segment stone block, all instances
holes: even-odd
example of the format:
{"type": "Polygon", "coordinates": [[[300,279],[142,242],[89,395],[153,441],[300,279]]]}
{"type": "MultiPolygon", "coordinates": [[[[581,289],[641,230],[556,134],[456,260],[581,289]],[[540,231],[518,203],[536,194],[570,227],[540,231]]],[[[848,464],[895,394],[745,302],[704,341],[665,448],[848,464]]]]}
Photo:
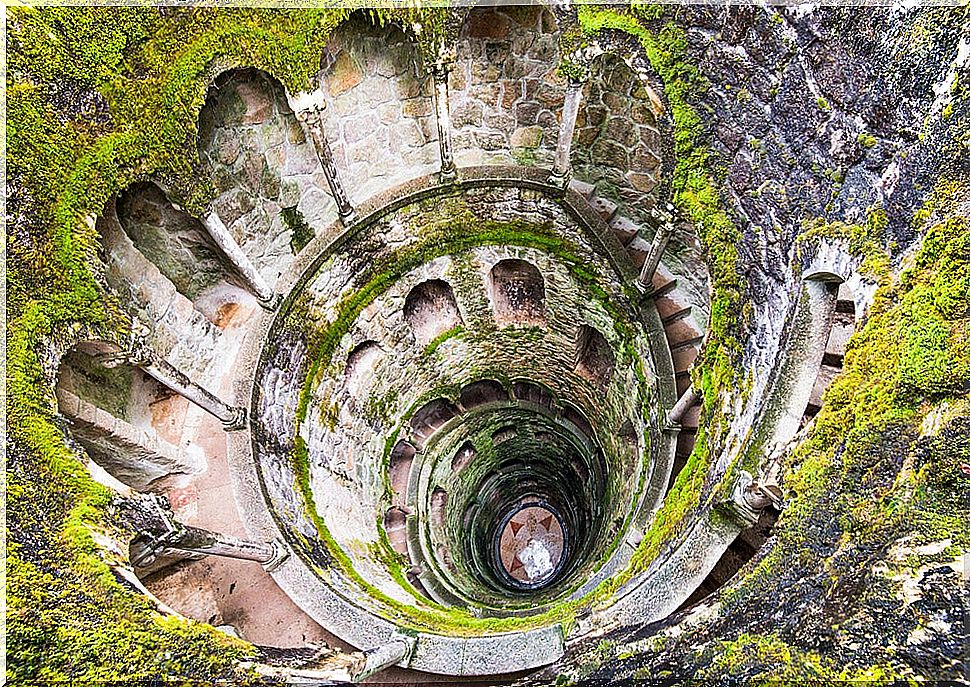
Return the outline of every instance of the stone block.
{"type": "Polygon", "coordinates": [[[626,245],[636,237],[640,229],[639,225],[627,218],[616,214],[609,223],[610,228],[621,244],[626,245]]]}
{"type": "Polygon", "coordinates": [[[466,100],[452,107],[451,115],[453,126],[459,128],[469,126],[481,126],[484,113],[484,107],[482,103],[476,100],[466,100]]]}
{"type": "Polygon", "coordinates": [[[649,174],[634,172],[628,172],[625,177],[632,187],[643,193],[648,193],[656,187],[657,181],[649,174]]]}
{"type": "Polygon", "coordinates": [[[542,128],[538,126],[530,126],[516,129],[512,134],[510,138],[510,143],[513,148],[535,148],[539,146],[542,140],[543,134],[542,128]]]}
{"type": "Polygon", "coordinates": [[[593,210],[602,217],[604,221],[608,223],[617,212],[617,204],[609,199],[600,196],[596,196],[590,199],[590,204],[593,210]]]}
{"type": "Polygon", "coordinates": [[[534,102],[525,101],[516,103],[513,109],[513,114],[517,122],[523,125],[531,125],[537,122],[539,113],[542,109],[538,103],[534,102]]]}
{"type": "Polygon", "coordinates": [[[74,393],[62,388],[57,388],[56,393],[58,408],[61,413],[69,418],[77,418],[80,412],[81,401],[74,393]]]}
{"type": "Polygon", "coordinates": [[[570,181],[569,185],[571,189],[580,195],[588,199],[592,196],[595,191],[594,185],[575,178],[570,181]]]}
{"type": "Polygon", "coordinates": [[[403,101],[401,111],[403,116],[413,118],[427,116],[433,114],[433,104],[431,99],[427,97],[413,97],[403,101]]]}
{"type": "Polygon", "coordinates": [[[285,158],[285,161],[281,172],[283,176],[288,176],[306,174],[311,174],[318,168],[319,164],[316,154],[311,144],[308,143],[300,145],[292,145],[288,147],[285,158]]]}
{"type": "Polygon", "coordinates": [[[235,93],[241,101],[243,108],[242,123],[247,124],[261,123],[271,118],[274,111],[272,96],[262,84],[256,84],[246,81],[237,81],[235,88],[235,93]]]}
{"type": "Polygon", "coordinates": [[[324,79],[327,89],[331,96],[335,97],[356,87],[363,79],[363,74],[349,53],[342,51],[337,57],[324,79]]]}
{"type": "Polygon", "coordinates": [[[501,40],[508,37],[511,27],[510,19],[504,15],[494,11],[484,10],[473,10],[469,15],[465,32],[470,38],[479,39],[501,40]]]}

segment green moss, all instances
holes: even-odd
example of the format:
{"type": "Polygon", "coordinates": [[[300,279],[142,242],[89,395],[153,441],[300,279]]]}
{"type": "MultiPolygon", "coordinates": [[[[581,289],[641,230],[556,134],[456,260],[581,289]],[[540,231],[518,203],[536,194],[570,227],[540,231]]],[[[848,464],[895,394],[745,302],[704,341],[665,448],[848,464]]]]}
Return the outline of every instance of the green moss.
{"type": "Polygon", "coordinates": [[[865,132],[860,132],[857,137],[857,141],[863,148],[870,149],[874,147],[878,144],[878,139],[874,136],[870,134],[865,132]]]}
{"type": "Polygon", "coordinates": [[[314,231],[307,223],[304,216],[295,206],[291,208],[282,208],[280,213],[284,223],[291,232],[290,246],[294,254],[299,253],[314,237],[314,231]]]}
{"type": "Polygon", "coordinates": [[[439,347],[446,341],[462,334],[464,328],[460,326],[456,326],[440,334],[427,344],[422,352],[422,357],[426,359],[432,357],[439,347]]]}

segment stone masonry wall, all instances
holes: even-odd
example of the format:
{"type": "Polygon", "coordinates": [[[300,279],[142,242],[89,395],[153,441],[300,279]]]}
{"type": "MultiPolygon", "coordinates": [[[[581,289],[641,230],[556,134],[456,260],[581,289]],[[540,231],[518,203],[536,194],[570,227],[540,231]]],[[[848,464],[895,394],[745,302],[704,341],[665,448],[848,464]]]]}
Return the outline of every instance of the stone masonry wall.
{"type": "Polygon", "coordinates": [[[321,61],[320,91],[326,106],[323,125],[332,149],[339,175],[353,203],[361,202],[375,193],[416,177],[435,172],[440,164],[430,78],[420,72],[417,46],[396,26],[376,27],[361,16],[353,18],[336,30],[321,61]]]}
{"type": "Polygon", "coordinates": [[[594,184],[598,193],[618,203],[620,214],[642,223],[657,200],[655,190],[659,180],[661,160],[661,137],[657,123],[658,110],[648,91],[624,62],[614,55],[604,54],[593,62],[589,81],[583,89],[583,97],[577,119],[571,158],[575,178],[594,184]]]}
{"type": "Polygon", "coordinates": [[[456,63],[450,77],[451,105],[456,160],[459,165],[520,163],[530,165],[551,165],[558,136],[559,119],[565,95],[565,80],[558,75],[558,32],[554,17],[547,9],[535,7],[507,7],[499,9],[473,9],[461,31],[456,63]]]}

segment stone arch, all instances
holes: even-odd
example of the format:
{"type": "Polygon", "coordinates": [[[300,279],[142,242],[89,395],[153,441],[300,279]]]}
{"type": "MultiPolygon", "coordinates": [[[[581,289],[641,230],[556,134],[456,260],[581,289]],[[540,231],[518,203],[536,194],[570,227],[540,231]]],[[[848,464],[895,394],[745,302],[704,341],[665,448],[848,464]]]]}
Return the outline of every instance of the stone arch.
{"type": "Polygon", "coordinates": [[[365,340],[352,349],[348,356],[344,372],[345,381],[348,391],[355,396],[373,372],[375,367],[385,353],[378,343],[372,340],[365,340]]]}
{"type": "Polygon", "coordinates": [[[440,335],[462,325],[463,321],[450,285],[442,280],[435,279],[419,283],[411,290],[405,300],[404,315],[419,345],[426,345],[440,335]]]}
{"type": "Polygon", "coordinates": [[[495,264],[490,272],[489,285],[495,311],[496,322],[500,326],[512,324],[545,324],[545,290],[543,277],[538,268],[526,261],[517,259],[505,259],[495,264]]]}
{"type": "Polygon", "coordinates": [[[284,267],[313,236],[313,225],[327,225],[336,218],[336,207],[327,187],[314,151],[290,106],[284,87],[274,76],[252,67],[238,67],[221,71],[210,84],[199,117],[198,149],[204,168],[210,176],[216,193],[211,205],[237,242],[266,280],[273,285],[284,267]]]}
{"type": "Polygon", "coordinates": [[[461,389],[459,396],[459,401],[462,407],[467,410],[488,403],[500,402],[509,400],[509,394],[501,384],[494,380],[480,380],[467,385],[461,389]]]}
{"type": "Polygon", "coordinates": [[[549,8],[541,6],[494,6],[483,3],[469,11],[459,33],[456,62],[450,76],[451,106],[456,161],[459,165],[504,164],[514,163],[547,167],[552,161],[558,136],[558,119],[564,102],[566,82],[558,73],[558,27],[556,18],[549,8]]]}
{"type": "Polygon", "coordinates": [[[172,396],[171,392],[136,367],[125,365],[106,367],[100,359],[105,355],[115,355],[120,351],[116,345],[100,341],[83,341],[67,351],[60,361],[56,385],[57,410],[67,419],[69,435],[85,450],[92,462],[122,484],[140,491],[154,491],[169,488],[172,478],[201,472],[205,467],[205,457],[198,448],[178,446],[180,438],[165,428],[165,417],[159,407],[172,396]]]}
{"type": "Polygon", "coordinates": [[[577,360],[575,371],[581,376],[594,383],[603,390],[607,388],[611,380],[615,364],[615,358],[611,346],[599,331],[592,327],[585,325],[581,325],[577,338],[577,360]]]}
{"type": "Polygon", "coordinates": [[[413,436],[419,442],[418,448],[444,424],[459,414],[453,403],[442,397],[428,402],[416,411],[411,418],[410,423],[413,436]]]}

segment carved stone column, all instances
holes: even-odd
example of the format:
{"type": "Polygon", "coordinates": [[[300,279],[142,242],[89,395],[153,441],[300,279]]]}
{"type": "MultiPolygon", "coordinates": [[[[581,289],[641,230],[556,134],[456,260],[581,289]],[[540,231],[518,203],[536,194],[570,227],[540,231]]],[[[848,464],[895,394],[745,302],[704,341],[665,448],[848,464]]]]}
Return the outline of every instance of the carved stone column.
{"type": "Polygon", "coordinates": [[[345,190],[341,184],[333,158],[333,155],[322,125],[322,105],[316,104],[307,109],[298,111],[296,115],[306,128],[338,209],[338,214],[345,225],[351,223],[355,218],[355,213],[345,190]]]}
{"type": "Polygon", "coordinates": [[[667,414],[667,419],[669,424],[679,423],[689,409],[696,403],[699,398],[698,392],[691,386],[684,393],[667,414]]]}
{"type": "Polygon", "coordinates": [[[256,542],[214,532],[196,527],[188,526],[176,521],[160,497],[152,497],[148,522],[131,544],[131,564],[136,567],[148,567],[160,556],[173,552],[182,552],[199,555],[211,555],[260,562],[266,570],[275,569],[289,554],[282,542],[256,542]]]}
{"type": "Polygon", "coordinates": [[[116,353],[105,354],[99,357],[101,364],[110,368],[123,364],[135,365],[165,386],[210,413],[220,420],[227,431],[243,429],[246,425],[247,416],[245,408],[228,405],[206,389],[194,382],[190,378],[152,350],[145,339],[147,330],[138,327],[132,337],[132,343],[129,350],[116,353]]]}
{"type": "Polygon", "coordinates": [[[571,175],[571,166],[570,159],[572,143],[578,111],[582,96],[582,89],[585,81],[570,79],[566,92],[560,123],[557,145],[552,173],[550,180],[554,185],[565,187],[571,175]]]}
{"type": "Polygon", "coordinates": [[[665,209],[654,208],[651,214],[658,222],[657,231],[642,267],[639,277],[639,283],[645,287],[650,288],[663,253],[673,233],[674,207],[668,203],[665,209]]]}
{"type": "Polygon", "coordinates": [[[210,236],[220,249],[232,263],[262,307],[268,310],[274,310],[281,300],[261,275],[237,242],[216,212],[210,212],[204,219],[204,223],[210,236]]]}
{"type": "Polygon", "coordinates": [[[451,125],[449,101],[448,74],[451,66],[443,61],[433,65],[431,69],[434,83],[433,96],[436,118],[441,164],[441,175],[446,181],[454,178],[456,171],[452,146],[451,125]]]}
{"type": "Polygon", "coordinates": [[[353,673],[353,682],[360,681],[394,665],[406,665],[412,654],[416,645],[416,638],[403,635],[399,635],[385,645],[364,651],[365,664],[353,673]]]}

